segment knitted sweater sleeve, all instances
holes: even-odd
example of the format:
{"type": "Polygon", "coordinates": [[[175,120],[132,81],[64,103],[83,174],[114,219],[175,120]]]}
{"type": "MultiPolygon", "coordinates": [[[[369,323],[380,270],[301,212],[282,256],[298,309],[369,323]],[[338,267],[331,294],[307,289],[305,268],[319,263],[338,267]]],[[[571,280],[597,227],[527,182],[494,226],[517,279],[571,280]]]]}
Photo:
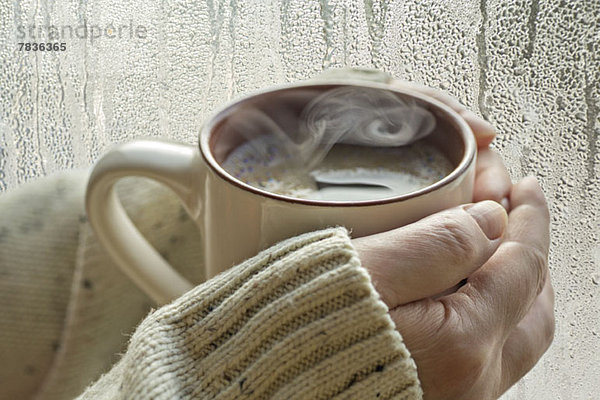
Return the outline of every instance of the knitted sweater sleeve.
{"type": "Polygon", "coordinates": [[[415,365],[371,283],[369,276],[362,267],[345,230],[340,227],[301,235],[280,243],[190,291],[172,303],[150,313],[133,334],[127,350],[117,365],[81,395],[80,399],[329,399],[418,399],[422,397],[415,365]]]}

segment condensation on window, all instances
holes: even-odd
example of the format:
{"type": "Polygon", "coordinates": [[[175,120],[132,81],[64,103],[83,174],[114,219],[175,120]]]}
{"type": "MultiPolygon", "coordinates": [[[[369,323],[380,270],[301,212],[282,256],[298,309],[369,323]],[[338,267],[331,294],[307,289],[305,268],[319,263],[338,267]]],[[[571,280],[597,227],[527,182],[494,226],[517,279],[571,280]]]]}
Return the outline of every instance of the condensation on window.
{"type": "Polygon", "coordinates": [[[299,0],[264,2],[230,1],[110,1],[64,2],[7,0],[0,3],[0,191],[8,191],[23,183],[60,170],[89,167],[110,145],[142,137],[165,137],[193,144],[205,117],[226,101],[265,86],[309,78],[329,67],[357,66],[379,68],[402,78],[446,90],[497,126],[498,136],[493,146],[500,151],[514,180],[533,174],[538,177],[549,201],[552,217],[550,268],[556,291],[557,329],[553,345],[532,371],[502,399],[592,399],[599,393],[600,303],[600,206],[600,138],[600,2],[571,0],[459,1],[415,1],[299,0]],[[38,42],[65,43],[64,47],[33,51],[30,44],[38,42]]]}

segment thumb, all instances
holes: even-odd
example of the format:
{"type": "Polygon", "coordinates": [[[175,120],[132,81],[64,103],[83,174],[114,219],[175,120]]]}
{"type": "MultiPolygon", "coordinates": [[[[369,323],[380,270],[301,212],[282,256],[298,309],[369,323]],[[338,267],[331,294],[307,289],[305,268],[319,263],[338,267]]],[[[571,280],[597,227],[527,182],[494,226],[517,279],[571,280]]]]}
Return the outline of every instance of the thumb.
{"type": "Polygon", "coordinates": [[[508,220],[505,209],[499,204],[490,200],[477,203],[465,205],[440,212],[409,225],[389,231],[352,240],[363,266],[369,271],[376,288],[385,303],[391,308],[417,300],[433,296],[453,287],[480,267],[490,258],[499,245],[508,220]]]}

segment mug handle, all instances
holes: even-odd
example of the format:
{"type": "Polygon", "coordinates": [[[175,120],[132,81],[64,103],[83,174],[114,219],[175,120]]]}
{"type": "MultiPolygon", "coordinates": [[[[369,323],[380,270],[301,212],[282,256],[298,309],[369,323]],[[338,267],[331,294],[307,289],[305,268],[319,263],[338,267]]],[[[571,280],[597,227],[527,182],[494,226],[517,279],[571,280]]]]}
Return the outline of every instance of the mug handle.
{"type": "Polygon", "coordinates": [[[87,185],[85,202],[88,219],[100,242],[119,267],[147,294],[159,305],[165,304],[181,295],[193,287],[191,283],[180,275],[146,240],[128,217],[115,192],[114,185],[120,179],[127,176],[139,176],[153,179],[169,187],[180,199],[185,209],[192,218],[197,219],[201,208],[200,190],[206,177],[206,167],[196,146],[153,140],[141,140],[118,145],[107,153],[97,162],[92,171],[87,185]]]}

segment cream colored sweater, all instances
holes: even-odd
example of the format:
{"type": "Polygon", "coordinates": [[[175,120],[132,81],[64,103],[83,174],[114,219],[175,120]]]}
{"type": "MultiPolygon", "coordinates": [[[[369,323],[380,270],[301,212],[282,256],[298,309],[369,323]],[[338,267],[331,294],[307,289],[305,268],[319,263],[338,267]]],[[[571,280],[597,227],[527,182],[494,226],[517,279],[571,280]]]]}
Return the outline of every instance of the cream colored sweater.
{"type": "MultiPolygon", "coordinates": [[[[168,305],[150,312],[127,339],[123,334],[147,304],[147,299],[112,265],[94,239],[81,212],[84,175],[70,173],[25,186],[14,192],[0,196],[0,232],[0,273],[10,278],[0,282],[2,355],[11,363],[0,366],[0,398],[24,398],[53,399],[70,398],[115,361],[114,353],[119,351],[118,337],[127,344],[115,365],[79,397],[83,399],[414,399],[422,398],[416,367],[361,264],[343,227],[309,233],[284,241],[199,286],[168,305]],[[34,233],[19,233],[19,226],[33,226],[34,233]],[[62,292],[54,306],[41,305],[39,300],[51,301],[62,292]],[[38,214],[36,229],[30,215],[38,214]],[[59,282],[53,277],[58,274],[64,278],[59,282]]],[[[139,227],[168,259],[189,277],[200,279],[189,270],[201,269],[194,247],[193,225],[187,220],[170,194],[152,183],[128,181],[119,187],[123,202],[139,227]]]]}

